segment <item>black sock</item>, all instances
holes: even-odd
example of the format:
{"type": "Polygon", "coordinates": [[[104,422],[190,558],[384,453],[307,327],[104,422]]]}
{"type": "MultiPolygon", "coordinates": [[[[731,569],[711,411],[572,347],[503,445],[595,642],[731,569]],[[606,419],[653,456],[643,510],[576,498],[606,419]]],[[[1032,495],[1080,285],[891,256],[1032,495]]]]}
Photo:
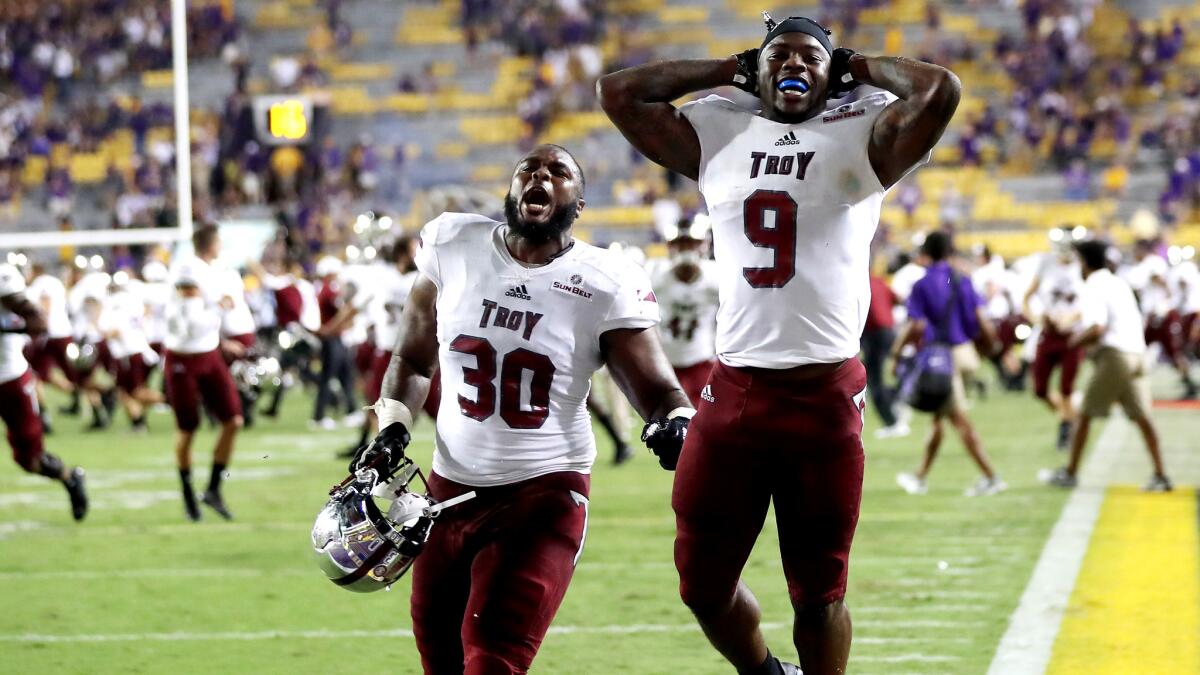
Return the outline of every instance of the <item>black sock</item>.
{"type": "Polygon", "coordinates": [[[191,479],[191,469],[190,468],[182,468],[178,470],[181,482],[183,492],[186,498],[193,499],[194,497],[193,489],[191,479]]]}
{"type": "Polygon", "coordinates": [[[755,668],[748,670],[739,670],[739,675],[785,675],[781,663],[768,650],[768,654],[764,662],[755,668]]]}
{"type": "Polygon", "coordinates": [[[211,470],[210,481],[208,487],[208,491],[215,493],[219,492],[221,483],[226,466],[225,464],[218,463],[214,463],[211,470]]]}
{"type": "Polygon", "coordinates": [[[57,456],[45,451],[40,458],[37,472],[46,477],[56,480],[61,480],[64,472],[64,464],[57,456]]]}

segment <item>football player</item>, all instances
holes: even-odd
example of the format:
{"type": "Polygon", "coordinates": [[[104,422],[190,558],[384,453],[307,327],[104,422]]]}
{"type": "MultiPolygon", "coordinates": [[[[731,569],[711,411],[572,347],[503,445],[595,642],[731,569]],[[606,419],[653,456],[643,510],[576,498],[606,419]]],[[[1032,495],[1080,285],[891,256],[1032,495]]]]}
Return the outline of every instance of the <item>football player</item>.
{"type": "MultiPolygon", "coordinates": [[[[221,486],[225,471],[233,455],[236,437],[243,423],[239,394],[222,354],[220,331],[223,313],[234,309],[234,301],[225,294],[209,263],[198,256],[179,262],[173,273],[176,299],[168,308],[164,371],[167,387],[168,401],[173,409],[177,428],[175,451],[186,515],[193,522],[202,517],[191,484],[191,445],[200,421],[200,403],[221,425],[213,456],[210,481],[200,500],[228,521],[233,518],[222,497],[221,486]]],[[[196,251],[207,251],[209,242],[217,237],[217,227],[205,224],[192,233],[196,251]]]]}
{"type": "Polygon", "coordinates": [[[1163,355],[1179,374],[1184,390],[1183,399],[1195,399],[1199,390],[1190,375],[1190,370],[1184,347],[1185,343],[1184,326],[1180,315],[1176,308],[1169,280],[1169,268],[1167,260],[1154,251],[1154,241],[1140,240],[1135,243],[1134,253],[1135,263],[1128,272],[1128,281],[1138,296],[1140,311],[1145,318],[1145,341],[1147,346],[1157,343],[1161,346],[1163,355]]]}
{"type": "Polygon", "coordinates": [[[674,377],[653,329],[659,313],[645,272],[628,259],[572,238],[572,224],[584,206],[584,177],[573,156],[556,145],[536,147],[517,164],[505,202],[505,223],[472,214],[446,213],[424,226],[417,258],[419,274],[406,303],[399,339],[377,405],[382,431],[351,465],[360,468],[387,458],[397,463],[408,443],[412,415],[424,402],[433,370],[440,367],[442,386],[430,490],[439,502],[474,489],[478,496],[441,516],[413,570],[412,613],[415,636],[426,674],[526,673],[562,599],[582,550],[586,532],[590,470],[597,451],[585,404],[591,376],[603,363],[643,417],[655,421],[654,441],[663,463],[674,466],[692,408],[674,377]]]}
{"type": "MultiPolygon", "coordinates": [[[[39,309],[46,318],[47,330],[45,334],[32,339],[30,347],[30,364],[36,376],[40,403],[44,400],[42,385],[46,383],[62,391],[75,395],[75,386],[70,378],[71,368],[67,353],[72,340],[72,323],[68,312],[66,289],[62,281],[48,271],[43,263],[35,262],[31,265],[31,276],[26,295],[39,309]]],[[[44,423],[47,419],[44,405],[41,409],[44,423]]],[[[50,432],[47,424],[46,433],[50,432]]]]}
{"type": "Polygon", "coordinates": [[[609,73],[597,83],[601,105],[626,138],[650,160],[697,181],[712,218],[720,291],[716,344],[718,358],[686,443],[674,485],[673,504],[677,518],[676,560],[684,602],[693,610],[711,643],[742,673],[780,673],[788,670],[769,653],[760,630],[758,601],[738,578],[773,499],[784,566],[795,614],[794,638],[805,674],[843,673],[850,647],[851,623],[844,601],[849,551],[858,517],[863,467],[861,436],[865,375],[856,355],[869,304],[869,253],[885,193],[927,157],[951,119],[961,94],[957,77],[942,67],[901,58],[869,57],[832,44],[829,31],[810,19],[795,16],[779,23],[768,18],[768,33],[759,47],[724,59],[665,61],[609,73]],[[754,109],[714,95],[676,108],[670,103],[688,94],[733,84],[759,98],[754,109]],[[846,95],[860,83],[882,89],[828,111],[827,101],[846,95]]]}
{"type": "Polygon", "coordinates": [[[699,405],[702,389],[710,374],[715,356],[715,326],[718,303],[718,287],[716,273],[707,257],[707,239],[711,225],[707,215],[700,214],[689,221],[685,219],[667,233],[668,258],[666,264],[651,268],[651,281],[664,316],[658,328],[664,350],[682,387],[694,405],[699,405]]]}
{"type": "Polygon", "coordinates": [[[145,408],[162,402],[162,394],[147,385],[148,372],[158,361],[159,355],[150,348],[145,329],[147,311],[139,281],[131,280],[127,272],[120,271],[115,274],[99,325],[116,370],[115,376],[119,397],[135,431],[143,432],[147,430],[145,408]]]}
{"type": "Polygon", "coordinates": [[[27,337],[37,337],[47,331],[46,318],[25,295],[26,285],[22,274],[12,265],[0,263],[0,416],[4,421],[14,460],[23,469],[62,482],[69,495],[73,517],[78,522],[86,516],[88,505],[83,468],[67,468],[61,459],[44,449],[42,425],[38,410],[37,396],[30,368],[22,351],[27,337]]]}
{"type": "Polygon", "coordinates": [[[1023,310],[1025,317],[1040,317],[1040,328],[1032,370],[1035,395],[1047,404],[1060,420],[1056,447],[1062,452],[1067,449],[1075,413],[1072,397],[1074,383],[1084,356],[1083,347],[1069,347],[1070,337],[1081,328],[1082,308],[1083,276],[1077,259],[1068,241],[1064,239],[1054,243],[1055,253],[1046,256],[1024,297],[1023,310]],[[1060,369],[1059,390],[1055,392],[1049,389],[1049,380],[1056,365],[1060,369]],[[1033,306],[1036,299],[1038,307],[1033,306]]]}

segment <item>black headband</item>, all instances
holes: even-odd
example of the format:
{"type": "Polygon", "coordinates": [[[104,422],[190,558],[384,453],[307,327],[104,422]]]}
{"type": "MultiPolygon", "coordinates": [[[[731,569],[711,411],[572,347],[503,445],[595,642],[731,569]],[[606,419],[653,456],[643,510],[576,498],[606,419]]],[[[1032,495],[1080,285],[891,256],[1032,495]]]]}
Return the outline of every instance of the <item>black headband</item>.
{"type": "Polygon", "coordinates": [[[806,17],[790,17],[776,24],[767,17],[769,31],[759,48],[765,47],[779,35],[797,32],[806,34],[816,39],[825,49],[828,53],[832,55],[833,46],[829,36],[830,32],[815,21],[806,17]]]}

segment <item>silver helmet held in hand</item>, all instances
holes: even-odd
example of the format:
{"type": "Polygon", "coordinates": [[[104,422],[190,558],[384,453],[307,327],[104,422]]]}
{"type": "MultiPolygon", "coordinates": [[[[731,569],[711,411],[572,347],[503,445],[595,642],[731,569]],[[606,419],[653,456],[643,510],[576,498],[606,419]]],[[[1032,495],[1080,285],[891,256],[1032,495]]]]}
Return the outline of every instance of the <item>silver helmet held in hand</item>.
{"type": "Polygon", "coordinates": [[[373,468],[361,469],[333,489],[329,500],[317,515],[312,531],[313,550],[321,569],[332,582],[354,592],[372,592],[389,587],[407,572],[427,541],[436,516],[442,509],[474,497],[474,491],[439,504],[426,494],[414,492],[408,488],[414,477],[425,480],[418,467],[407,457],[394,472],[383,477],[373,468]],[[385,513],[376,502],[376,498],[391,502],[385,513]]]}

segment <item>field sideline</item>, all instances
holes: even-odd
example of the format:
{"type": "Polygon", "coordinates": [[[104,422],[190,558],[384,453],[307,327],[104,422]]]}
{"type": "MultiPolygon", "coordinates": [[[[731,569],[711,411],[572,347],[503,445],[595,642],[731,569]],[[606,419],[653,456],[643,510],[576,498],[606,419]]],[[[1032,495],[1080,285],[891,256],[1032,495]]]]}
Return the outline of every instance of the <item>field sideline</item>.
{"type": "MultiPolygon", "coordinates": [[[[0,471],[0,593],[7,611],[0,618],[0,673],[345,672],[384,668],[397,673],[419,673],[408,617],[406,581],[389,592],[365,596],[347,593],[326,581],[309,558],[308,529],[331,484],[344,477],[344,462],[332,458],[352,433],[306,431],[308,399],[292,395],[280,421],[265,421],[242,437],[225,495],[238,520],[223,523],[209,510],[199,525],[185,522],[172,463],[170,417],[156,413],[148,436],[128,433],[123,417],[113,433],[82,434],[80,420],[60,417],[48,447],[88,469],[94,509],[82,526],[71,523],[62,488],[23,474],[11,463],[0,471]]],[[[972,411],[985,445],[1011,489],[998,497],[970,499],[961,494],[975,476],[956,438],[946,442],[925,497],[909,497],[893,485],[894,474],[915,467],[926,422],[918,417],[910,438],[875,442],[873,413],[868,412],[866,493],[851,568],[850,600],[856,627],[851,673],[985,673],[1068,494],[1036,484],[1036,469],[1061,463],[1051,444],[1055,423],[1029,396],[995,393],[972,411]]],[[[614,469],[605,442],[595,471],[587,546],[568,595],[533,669],[542,673],[728,673],[678,600],[671,555],[674,527],[669,505],[670,478],[644,450],[631,464],[614,469]]],[[[789,610],[770,520],[744,577],[762,601],[769,643],[778,655],[791,657],[789,610]]],[[[1200,432],[1195,411],[1155,411],[1171,462],[1200,432]]],[[[1149,473],[1139,443],[1126,443],[1121,456],[1133,467],[1120,481],[1139,485],[1149,473]]],[[[433,430],[426,420],[418,425],[413,455],[427,468],[433,430]]],[[[206,479],[211,430],[199,438],[195,480],[206,479]]],[[[1098,576],[1086,563],[1080,579],[1098,576]]]]}

